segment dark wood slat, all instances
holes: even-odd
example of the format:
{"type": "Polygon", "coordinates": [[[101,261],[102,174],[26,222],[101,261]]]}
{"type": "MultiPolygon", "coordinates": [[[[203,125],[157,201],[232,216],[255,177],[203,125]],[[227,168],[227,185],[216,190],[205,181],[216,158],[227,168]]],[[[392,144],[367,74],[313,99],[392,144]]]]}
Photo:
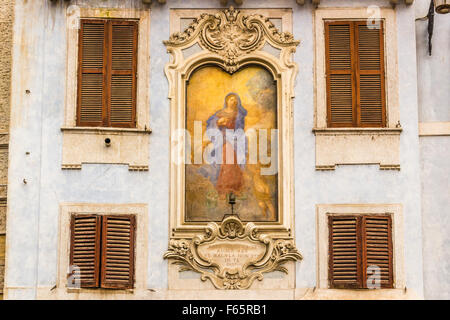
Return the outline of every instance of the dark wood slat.
{"type": "Polygon", "coordinates": [[[360,286],[359,279],[359,258],[357,242],[358,237],[357,230],[357,221],[356,217],[329,216],[329,272],[330,288],[356,288],[360,286]]]}
{"type": "Polygon", "coordinates": [[[367,286],[367,278],[371,275],[367,275],[368,268],[372,266],[379,269],[380,273],[380,284],[382,288],[393,288],[393,263],[392,258],[393,254],[392,250],[392,241],[391,218],[388,214],[383,216],[363,216],[363,235],[364,257],[363,261],[364,267],[364,285],[367,286]]]}
{"type": "Polygon", "coordinates": [[[106,54],[105,45],[105,41],[106,25],[105,20],[92,20],[82,19],[79,34],[78,75],[78,91],[77,114],[77,125],[82,126],[102,126],[104,115],[105,89],[105,58],[106,54]]]}
{"type": "Polygon", "coordinates": [[[357,108],[359,111],[357,121],[357,126],[364,127],[381,127],[385,126],[386,114],[384,68],[384,54],[383,23],[381,20],[378,28],[368,28],[366,21],[355,22],[355,30],[356,40],[355,45],[358,55],[356,72],[357,90],[358,94],[357,101],[357,108]]]}
{"type": "Polygon", "coordinates": [[[134,287],[134,272],[135,228],[135,217],[132,215],[124,215],[116,216],[112,215],[103,217],[102,250],[101,287],[105,288],[130,289],[134,287]]]}
{"type": "Polygon", "coordinates": [[[78,269],[74,269],[72,276],[80,281],[81,288],[93,288],[99,286],[100,251],[100,244],[101,222],[100,217],[95,215],[72,215],[71,220],[71,240],[70,263],[71,266],[77,266],[79,269],[79,273],[75,272],[78,269]],[[87,228],[92,236],[85,237],[87,228]]]}

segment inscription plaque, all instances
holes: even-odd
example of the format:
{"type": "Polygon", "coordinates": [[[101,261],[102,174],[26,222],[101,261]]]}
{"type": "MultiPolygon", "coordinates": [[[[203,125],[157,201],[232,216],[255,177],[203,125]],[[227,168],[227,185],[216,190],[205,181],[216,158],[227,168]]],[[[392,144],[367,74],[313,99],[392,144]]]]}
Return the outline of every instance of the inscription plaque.
{"type": "Polygon", "coordinates": [[[283,264],[289,261],[301,260],[302,257],[296,248],[292,239],[272,239],[269,235],[260,233],[257,226],[252,223],[248,223],[244,226],[240,219],[236,216],[229,216],[223,220],[220,225],[214,222],[208,224],[205,229],[204,234],[196,235],[192,240],[186,239],[172,239],[169,244],[169,248],[163,257],[171,260],[175,264],[181,265],[180,271],[192,270],[200,273],[202,281],[210,280],[217,289],[248,289],[257,278],[261,282],[264,273],[275,271],[288,272],[283,264]]]}

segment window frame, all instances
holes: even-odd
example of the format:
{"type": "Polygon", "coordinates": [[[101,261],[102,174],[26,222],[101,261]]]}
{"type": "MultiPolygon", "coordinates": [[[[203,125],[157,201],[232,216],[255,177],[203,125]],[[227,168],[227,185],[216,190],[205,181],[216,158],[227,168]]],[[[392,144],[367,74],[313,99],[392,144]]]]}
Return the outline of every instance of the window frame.
{"type": "Polygon", "coordinates": [[[148,204],[142,203],[129,203],[125,204],[109,203],[63,202],[59,204],[60,211],[59,218],[59,230],[57,254],[57,269],[56,288],[50,292],[47,288],[38,292],[38,298],[43,299],[54,299],[55,295],[60,299],[110,299],[118,296],[117,294],[132,297],[145,296],[148,294],[147,285],[148,278],[147,278],[150,254],[148,249],[150,244],[149,239],[149,227],[148,204]],[[134,289],[122,289],[112,290],[104,288],[76,288],[69,285],[67,276],[70,271],[70,242],[71,234],[70,230],[71,216],[74,214],[99,215],[110,215],[119,216],[132,214],[136,217],[135,240],[134,289]]]}
{"type": "Polygon", "coordinates": [[[317,269],[316,273],[317,277],[317,288],[324,291],[325,296],[332,298],[341,298],[344,291],[348,295],[347,298],[372,298],[374,293],[379,298],[384,296],[392,298],[393,294],[403,298],[406,279],[404,263],[404,236],[403,213],[403,204],[365,203],[359,204],[316,204],[316,231],[317,269]],[[329,286],[329,231],[328,218],[330,215],[337,216],[351,215],[355,216],[364,215],[385,215],[387,214],[391,215],[392,233],[392,254],[393,276],[393,289],[381,288],[378,290],[354,289],[334,289],[329,286]]]}
{"type": "Polygon", "coordinates": [[[66,18],[67,30],[66,38],[67,42],[65,113],[64,118],[64,122],[61,129],[63,131],[76,131],[82,133],[87,133],[96,130],[111,132],[129,132],[143,134],[149,134],[151,131],[149,122],[150,118],[149,108],[150,102],[149,92],[150,88],[150,10],[146,9],[118,9],[96,8],[85,8],[81,7],[73,12],[68,10],[66,18]],[[109,127],[99,126],[93,127],[77,126],[78,98],[78,94],[79,38],[79,29],[81,26],[81,20],[87,19],[92,20],[101,20],[106,19],[136,21],[138,30],[137,40],[136,73],[136,96],[135,119],[136,125],[132,127],[109,127]]]}
{"type": "Polygon", "coordinates": [[[386,103],[385,114],[385,127],[328,127],[327,122],[327,95],[326,72],[325,37],[325,20],[340,21],[374,19],[373,12],[364,7],[323,7],[315,10],[313,15],[314,35],[314,111],[312,132],[315,136],[315,169],[319,171],[326,170],[335,170],[338,165],[379,165],[379,170],[400,170],[400,136],[403,129],[400,122],[398,55],[399,50],[397,40],[398,32],[395,9],[386,7],[380,7],[376,17],[383,20],[385,33],[384,39],[385,79],[386,103]]]}
{"type": "Polygon", "coordinates": [[[331,132],[350,132],[356,129],[381,133],[399,129],[398,124],[400,120],[399,95],[398,50],[396,14],[394,9],[381,7],[379,11],[379,19],[383,20],[384,28],[384,51],[385,95],[386,99],[385,108],[385,127],[379,127],[358,128],[350,127],[328,127],[327,122],[326,63],[325,42],[325,21],[353,21],[364,20],[373,18],[372,13],[365,8],[318,8],[314,13],[314,27],[315,49],[314,58],[315,72],[314,79],[315,104],[314,125],[313,132],[320,132],[324,130],[331,132]]]}

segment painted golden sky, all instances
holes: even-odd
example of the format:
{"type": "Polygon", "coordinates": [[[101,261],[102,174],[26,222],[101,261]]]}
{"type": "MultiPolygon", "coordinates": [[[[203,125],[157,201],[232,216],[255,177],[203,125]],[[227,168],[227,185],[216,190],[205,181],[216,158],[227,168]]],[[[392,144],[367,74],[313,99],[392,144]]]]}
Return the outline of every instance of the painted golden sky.
{"type": "MultiPolygon", "coordinates": [[[[206,131],[206,122],[209,117],[219,110],[223,108],[225,96],[231,92],[237,93],[241,99],[242,105],[248,112],[245,121],[245,130],[252,128],[258,129],[261,128],[267,129],[276,128],[276,103],[274,103],[272,110],[265,108],[254,99],[256,93],[250,91],[252,87],[249,83],[254,83],[260,81],[266,81],[271,76],[268,71],[261,67],[255,66],[247,67],[231,75],[219,68],[214,66],[209,66],[200,69],[194,72],[191,77],[187,89],[187,128],[193,137],[193,131],[194,121],[202,121],[203,133],[206,131]],[[265,73],[264,77],[261,77],[261,73],[265,73]]],[[[270,83],[271,87],[264,90],[276,90],[275,85],[270,83]]],[[[264,82],[261,87],[268,86],[264,82]]],[[[258,94],[263,94],[263,91],[258,94]]]]}

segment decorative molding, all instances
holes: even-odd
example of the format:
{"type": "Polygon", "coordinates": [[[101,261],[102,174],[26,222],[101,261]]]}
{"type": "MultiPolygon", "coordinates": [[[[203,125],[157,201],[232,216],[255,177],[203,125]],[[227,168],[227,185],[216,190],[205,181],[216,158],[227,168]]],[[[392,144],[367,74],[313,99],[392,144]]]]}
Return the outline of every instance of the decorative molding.
{"type": "Polygon", "coordinates": [[[449,136],[450,134],[450,122],[419,122],[419,136],[449,136]]]}
{"type": "Polygon", "coordinates": [[[214,15],[206,13],[195,19],[185,31],[172,34],[168,41],[164,41],[164,44],[169,47],[185,47],[197,40],[200,46],[204,49],[217,54],[223,59],[226,72],[233,73],[240,68],[240,57],[251,53],[259,49],[268,41],[275,47],[295,47],[301,42],[294,40],[292,33],[286,32],[280,32],[270,20],[259,14],[246,15],[231,7],[214,15]]]}
{"type": "MultiPolygon", "coordinates": [[[[320,4],[320,0],[311,0],[311,3],[316,6],[320,4]]],[[[389,2],[393,5],[395,5],[399,3],[399,0],[389,0],[389,2]]],[[[404,1],[406,5],[410,5],[415,1],[413,0],[404,0],[404,1]]],[[[306,1],[304,0],[296,0],[297,4],[302,5],[304,5],[306,1]]]]}
{"type": "Polygon", "coordinates": [[[63,164],[62,167],[63,170],[81,170],[82,166],[81,164],[77,164],[71,165],[67,164],[63,164]]]}
{"type": "MultiPolygon", "coordinates": [[[[278,128],[279,132],[278,139],[279,216],[279,220],[274,223],[262,223],[260,227],[269,233],[287,237],[291,236],[294,223],[293,182],[293,138],[293,120],[292,116],[295,78],[298,70],[297,66],[292,60],[292,56],[300,42],[293,39],[290,33],[277,31],[266,16],[272,19],[280,19],[283,30],[290,30],[292,11],[284,9],[267,9],[263,11],[265,16],[253,14],[251,10],[237,10],[231,8],[224,11],[207,9],[203,10],[179,9],[171,11],[171,27],[175,32],[168,41],[164,42],[171,57],[170,61],[165,68],[165,73],[169,83],[169,95],[171,111],[170,131],[185,130],[185,93],[186,85],[192,72],[204,65],[216,65],[231,73],[240,67],[255,64],[265,68],[272,74],[277,84],[278,128]],[[230,55],[226,54],[226,50],[236,45],[233,38],[223,38],[219,46],[224,49],[210,48],[215,45],[202,43],[200,37],[225,27],[237,29],[241,32],[248,31],[252,36],[250,41],[252,44],[233,60],[229,60],[230,55]],[[267,42],[275,48],[280,50],[280,55],[276,57],[262,50],[263,46],[267,42]],[[184,49],[191,47],[196,44],[201,47],[201,51],[185,57],[183,53],[184,49]],[[194,20],[184,31],[179,32],[180,18],[194,20]],[[195,13],[199,17],[193,19],[195,13]]],[[[207,222],[189,223],[184,222],[184,194],[185,190],[184,179],[184,165],[172,157],[171,161],[170,188],[170,222],[171,238],[184,239],[193,237],[205,227],[207,222]]],[[[179,151],[179,146],[172,144],[171,149],[171,157],[176,156],[175,149],[179,151]]],[[[239,42],[238,47],[242,48],[243,42],[239,42]]]]}
{"type": "Polygon", "coordinates": [[[349,165],[378,164],[381,170],[400,170],[400,137],[401,129],[379,130],[348,130],[344,129],[334,130],[321,130],[314,130],[315,138],[316,170],[335,170],[336,165],[349,165]]]}
{"type": "Polygon", "coordinates": [[[192,240],[184,239],[171,239],[168,250],[163,258],[171,260],[173,264],[181,265],[180,271],[194,271],[201,274],[201,281],[210,280],[216,289],[249,289],[256,279],[262,281],[264,277],[263,273],[278,271],[288,273],[283,264],[289,261],[299,261],[303,258],[296,248],[292,239],[272,239],[269,235],[261,233],[258,227],[252,223],[243,224],[237,216],[232,215],[225,218],[220,225],[214,222],[208,224],[205,228],[203,234],[196,235],[192,240]]]}
{"type": "Polygon", "coordinates": [[[129,134],[151,134],[152,130],[145,127],[144,129],[130,128],[107,127],[61,127],[61,131],[64,132],[76,132],[86,134],[93,133],[110,134],[115,135],[124,133],[129,134]]]}
{"type": "Polygon", "coordinates": [[[140,166],[130,165],[129,167],[129,171],[148,171],[149,169],[149,167],[147,166],[140,166]]]}
{"type": "Polygon", "coordinates": [[[316,170],[319,171],[331,171],[335,170],[336,165],[316,165],[316,170]]]}
{"type": "Polygon", "coordinates": [[[149,152],[149,132],[122,130],[111,130],[95,129],[81,130],[73,128],[74,129],[62,129],[63,133],[62,162],[62,169],[81,169],[81,164],[121,164],[129,166],[129,170],[136,171],[136,167],[141,171],[148,170],[149,152]],[[108,138],[109,144],[105,143],[108,138]]]}
{"type": "MultiPolygon", "coordinates": [[[[320,0],[311,0],[312,4],[316,5],[316,6],[320,4],[320,0]]],[[[399,3],[399,0],[389,0],[389,2],[393,5],[395,5],[399,3]]],[[[296,0],[297,4],[302,5],[306,4],[305,3],[305,0],[296,0]]],[[[415,1],[413,0],[404,0],[405,4],[410,5],[415,1]]]]}
{"type": "MultiPolygon", "coordinates": [[[[217,288],[249,288],[255,279],[262,280],[262,273],[281,269],[281,262],[288,261],[285,270],[289,270],[289,276],[281,280],[283,286],[292,287],[295,280],[293,260],[300,260],[294,253],[295,259],[286,259],[278,245],[292,245],[291,252],[296,252],[292,236],[294,232],[293,147],[293,120],[292,116],[295,78],[298,70],[292,56],[300,42],[295,40],[290,33],[278,31],[272,21],[278,20],[283,31],[291,29],[293,11],[285,9],[265,9],[256,14],[251,10],[230,8],[222,11],[218,9],[177,9],[171,10],[171,29],[174,33],[164,43],[171,58],[164,70],[169,83],[169,94],[171,111],[170,132],[184,131],[186,124],[185,112],[186,104],[185,95],[186,85],[192,73],[197,69],[205,65],[216,65],[231,74],[248,65],[259,65],[271,73],[277,85],[278,143],[278,220],[274,222],[266,222],[244,223],[233,220],[236,225],[244,230],[240,238],[231,239],[231,234],[220,233],[220,225],[215,222],[185,222],[185,167],[182,161],[172,158],[184,152],[185,145],[171,144],[170,178],[170,239],[169,250],[164,256],[183,265],[184,270],[191,270],[201,273],[204,281],[208,279],[217,288]],[[270,252],[276,260],[247,259],[248,265],[238,265],[232,268],[222,262],[212,259],[210,263],[202,253],[205,247],[212,243],[227,246],[234,246],[239,242],[244,245],[253,245],[253,252],[270,252]],[[245,235],[246,229],[257,230],[258,236],[268,240],[265,244],[252,235],[245,235]],[[276,56],[262,50],[267,43],[280,53],[276,56]],[[182,19],[190,19],[190,24],[184,31],[180,30],[182,19]],[[186,250],[192,252],[193,261],[180,254],[186,250]],[[197,45],[200,49],[186,55],[187,49],[197,45]],[[262,267],[255,269],[252,265],[256,263],[262,267]],[[273,249],[268,247],[271,242],[273,249]]],[[[210,289],[210,284],[180,278],[176,268],[169,264],[169,289],[176,276],[176,288],[210,289]]]]}
{"type": "Polygon", "coordinates": [[[380,170],[398,170],[399,172],[400,168],[400,165],[396,165],[380,164],[379,166],[380,170]]]}
{"type": "MultiPolygon", "coordinates": [[[[389,0],[389,1],[392,5],[396,5],[401,1],[399,0],[389,0]]],[[[406,5],[410,5],[413,4],[414,0],[404,0],[404,1],[406,5]]]]}

